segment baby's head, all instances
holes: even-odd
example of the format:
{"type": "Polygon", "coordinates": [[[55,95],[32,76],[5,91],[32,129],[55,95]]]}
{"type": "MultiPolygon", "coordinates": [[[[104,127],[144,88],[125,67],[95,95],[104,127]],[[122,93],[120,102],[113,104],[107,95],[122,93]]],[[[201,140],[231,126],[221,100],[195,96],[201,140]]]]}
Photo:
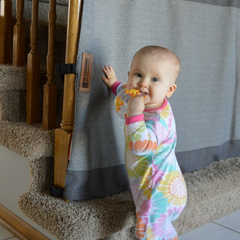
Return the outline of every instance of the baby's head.
{"type": "Polygon", "coordinates": [[[163,103],[165,97],[170,97],[177,88],[176,83],[175,85],[180,69],[180,61],[178,57],[171,51],[165,48],[158,46],[146,46],[138,51],[134,56],[132,62],[130,71],[128,73],[128,80],[127,87],[137,89],[141,92],[145,92],[148,96],[145,101],[145,108],[148,109],[159,108],[163,103]]]}

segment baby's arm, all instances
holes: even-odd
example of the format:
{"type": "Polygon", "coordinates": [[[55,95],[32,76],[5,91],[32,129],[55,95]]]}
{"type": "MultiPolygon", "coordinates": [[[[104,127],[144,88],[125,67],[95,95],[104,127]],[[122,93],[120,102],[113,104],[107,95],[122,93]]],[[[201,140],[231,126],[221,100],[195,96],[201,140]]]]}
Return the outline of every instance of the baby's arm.
{"type": "Polygon", "coordinates": [[[102,70],[105,75],[105,77],[102,77],[103,82],[111,89],[112,85],[116,82],[117,82],[117,80],[114,69],[110,66],[112,65],[107,66],[106,64],[102,70]]]}
{"type": "Polygon", "coordinates": [[[129,118],[126,119],[125,130],[125,136],[127,149],[131,151],[134,155],[139,155],[137,156],[148,154],[152,152],[153,151],[155,151],[158,146],[158,143],[157,138],[155,134],[152,129],[148,128],[144,120],[144,116],[139,115],[141,116],[134,117],[129,119],[129,118]]]}

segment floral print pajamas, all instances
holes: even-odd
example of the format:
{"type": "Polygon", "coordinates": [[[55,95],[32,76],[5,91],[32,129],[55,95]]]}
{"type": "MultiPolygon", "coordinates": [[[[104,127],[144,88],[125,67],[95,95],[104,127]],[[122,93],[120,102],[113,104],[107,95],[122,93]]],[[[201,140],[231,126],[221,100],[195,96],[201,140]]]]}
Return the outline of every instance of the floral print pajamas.
{"type": "MultiPolygon", "coordinates": [[[[179,216],[186,204],[187,194],[186,185],[175,155],[176,137],[176,130],[174,117],[170,105],[166,98],[161,108],[145,110],[143,114],[134,117],[126,118],[125,128],[126,150],[126,164],[131,190],[135,204],[137,217],[136,234],[137,238],[141,240],[178,240],[177,234],[171,222],[179,216]]],[[[112,90],[114,94],[119,91],[126,85],[117,83],[112,90]]]]}

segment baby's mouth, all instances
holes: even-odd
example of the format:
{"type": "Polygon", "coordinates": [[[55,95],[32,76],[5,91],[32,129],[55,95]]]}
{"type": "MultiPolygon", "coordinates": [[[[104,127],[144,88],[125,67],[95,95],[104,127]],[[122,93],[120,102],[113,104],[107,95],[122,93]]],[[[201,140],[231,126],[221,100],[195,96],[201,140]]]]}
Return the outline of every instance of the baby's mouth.
{"type": "Polygon", "coordinates": [[[140,94],[143,98],[144,99],[144,103],[146,103],[150,98],[149,93],[145,92],[140,92],[140,94]]]}
{"type": "Polygon", "coordinates": [[[140,94],[143,95],[147,95],[150,94],[146,91],[139,90],[140,94]]]}
{"type": "Polygon", "coordinates": [[[144,98],[144,102],[146,102],[149,98],[149,93],[147,92],[140,92],[140,95],[144,98]]]}

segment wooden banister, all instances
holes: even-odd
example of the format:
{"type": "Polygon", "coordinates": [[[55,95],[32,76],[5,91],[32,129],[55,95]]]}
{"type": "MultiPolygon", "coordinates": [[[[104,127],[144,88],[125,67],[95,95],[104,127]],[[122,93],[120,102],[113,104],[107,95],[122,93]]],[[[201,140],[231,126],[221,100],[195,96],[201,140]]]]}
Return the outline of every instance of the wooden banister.
{"type": "MultiPolygon", "coordinates": [[[[54,171],[54,185],[61,188],[65,188],[65,180],[68,161],[70,144],[73,127],[74,117],[75,95],[75,74],[67,74],[66,73],[64,83],[63,108],[62,120],[61,124],[61,128],[55,131],[55,148],[54,171]]],[[[82,12],[82,0],[69,0],[68,15],[67,33],[66,48],[66,53],[65,64],[72,64],[76,63],[80,28],[82,12]]]]}
{"type": "Polygon", "coordinates": [[[56,12],[56,0],[51,0],[50,3],[48,19],[49,19],[48,30],[48,45],[47,66],[47,76],[48,80],[46,84],[44,86],[43,109],[43,128],[47,130],[48,130],[52,129],[56,127],[56,118],[57,96],[57,88],[56,83],[55,85],[53,81],[54,77],[55,65],[54,48],[55,34],[56,12]]]}
{"type": "Polygon", "coordinates": [[[30,32],[31,48],[30,52],[27,57],[27,90],[26,111],[26,122],[30,124],[37,123],[38,121],[39,98],[40,82],[40,57],[37,51],[37,47],[38,27],[38,0],[32,0],[32,18],[30,32]]]}
{"type": "Polygon", "coordinates": [[[1,0],[0,5],[1,3],[0,10],[1,8],[0,17],[0,63],[3,64],[11,63],[11,56],[12,30],[11,32],[12,26],[12,2],[9,0],[1,0]]]}
{"type": "Polygon", "coordinates": [[[24,66],[25,64],[25,27],[23,24],[23,18],[24,4],[24,0],[16,0],[16,15],[17,21],[13,29],[13,66],[24,66]]]}

